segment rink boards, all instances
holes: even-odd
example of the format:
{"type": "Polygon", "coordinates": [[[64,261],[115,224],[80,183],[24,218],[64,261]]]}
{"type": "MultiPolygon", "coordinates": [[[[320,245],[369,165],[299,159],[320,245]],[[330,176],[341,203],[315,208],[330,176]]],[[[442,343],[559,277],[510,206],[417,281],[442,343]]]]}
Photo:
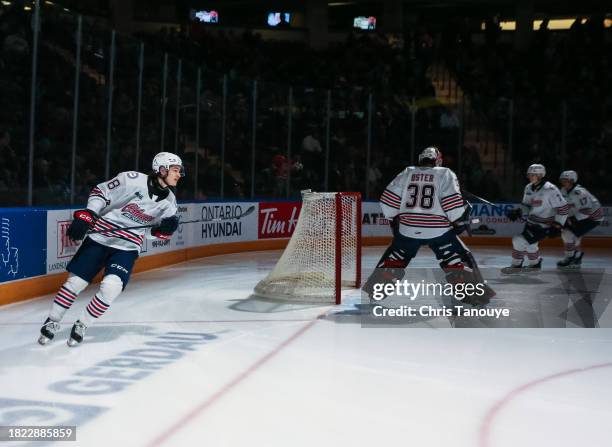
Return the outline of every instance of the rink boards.
{"type": "MultiPolygon", "coordinates": [[[[244,251],[282,248],[291,235],[299,217],[301,202],[291,201],[256,202],[243,201],[239,202],[192,202],[179,204],[181,220],[208,220],[208,222],[181,225],[171,240],[167,241],[145,239],[135,271],[146,270],[205,256],[244,251]],[[242,216],[252,206],[255,211],[242,216]]],[[[65,267],[80,245],[71,241],[66,236],[66,231],[70,223],[74,209],[5,208],[0,210],[1,235],[0,256],[0,304],[6,304],[50,292],[58,286],[64,278],[65,267]]],[[[510,236],[519,232],[523,224],[519,222],[510,222],[505,216],[506,211],[515,205],[510,203],[502,203],[494,205],[475,204],[471,215],[479,221],[473,224],[473,235],[468,242],[472,244],[507,244],[510,236]]],[[[361,221],[364,245],[386,244],[390,236],[389,227],[377,201],[363,202],[361,221]]],[[[604,207],[605,221],[590,234],[591,243],[598,246],[609,245],[612,241],[612,229],[610,225],[611,207],[604,207]]],[[[549,240],[556,245],[559,241],[549,240]]]]}

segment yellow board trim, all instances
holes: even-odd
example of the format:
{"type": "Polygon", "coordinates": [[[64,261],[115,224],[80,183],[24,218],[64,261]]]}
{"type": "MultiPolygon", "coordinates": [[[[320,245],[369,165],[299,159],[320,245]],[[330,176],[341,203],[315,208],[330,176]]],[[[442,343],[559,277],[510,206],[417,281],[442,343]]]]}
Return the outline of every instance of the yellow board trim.
{"type": "MultiPolygon", "coordinates": [[[[272,239],[268,240],[261,240],[207,245],[189,248],[148,256],[140,257],[136,262],[134,270],[135,273],[163,267],[174,264],[204,257],[243,252],[282,249],[287,245],[289,239],[272,239]]],[[[63,273],[46,275],[0,284],[0,305],[11,304],[39,296],[54,293],[66,281],[67,273],[63,273]]],[[[463,240],[469,245],[499,245],[511,247],[511,237],[464,237],[463,240]]],[[[612,248],[612,238],[587,238],[581,243],[585,247],[612,248]]],[[[384,246],[390,243],[392,237],[367,237],[362,239],[363,246],[384,246]]],[[[558,239],[546,239],[540,243],[545,247],[563,247],[558,239]]],[[[93,281],[97,282],[101,280],[101,273],[93,281]]]]}

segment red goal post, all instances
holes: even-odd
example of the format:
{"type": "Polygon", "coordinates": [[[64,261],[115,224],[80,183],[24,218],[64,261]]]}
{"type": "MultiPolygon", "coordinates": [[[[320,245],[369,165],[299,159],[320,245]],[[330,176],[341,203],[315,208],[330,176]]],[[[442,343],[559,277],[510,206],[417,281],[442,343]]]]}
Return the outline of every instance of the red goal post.
{"type": "Polygon", "coordinates": [[[302,195],[302,206],[296,227],[288,244],[273,270],[255,286],[255,294],[261,297],[306,303],[331,303],[340,304],[342,286],[359,288],[361,284],[361,229],[362,219],[361,194],[357,192],[335,192],[323,193],[304,191],[302,195]]]}

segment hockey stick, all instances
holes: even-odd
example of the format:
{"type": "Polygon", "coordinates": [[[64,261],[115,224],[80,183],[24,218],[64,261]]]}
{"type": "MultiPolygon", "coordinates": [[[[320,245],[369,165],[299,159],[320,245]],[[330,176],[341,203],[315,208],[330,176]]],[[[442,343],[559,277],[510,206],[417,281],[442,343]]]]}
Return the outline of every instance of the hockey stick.
{"type": "Polygon", "coordinates": [[[465,190],[462,191],[465,196],[473,200],[476,200],[490,206],[496,206],[495,204],[483,198],[476,195],[465,190]]]}
{"type": "MultiPolygon", "coordinates": [[[[202,223],[217,222],[240,219],[249,215],[253,213],[255,209],[255,205],[251,205],[250,207],[238,216],[223,218],[206,219],[202,219],[187,221],[179,221],[179,224],[198,223],[202,223]]],[[[120,228],[100,230],[91,231],[87,234],[109,233],[119,231],[120,231],[149,228],[155,227],[156,225],[146,225],[120,228]]]]}

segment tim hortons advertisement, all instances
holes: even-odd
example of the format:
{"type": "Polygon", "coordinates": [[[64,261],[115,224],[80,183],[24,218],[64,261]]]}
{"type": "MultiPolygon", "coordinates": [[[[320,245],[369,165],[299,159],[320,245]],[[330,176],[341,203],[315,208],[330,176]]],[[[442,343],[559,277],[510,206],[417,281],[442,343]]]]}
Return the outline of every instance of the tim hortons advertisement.
{"type": "Polygon", "coordinates": [[[46,261],[48,274],[64,272],[67,264],[80,246],[80,242],[73,242],[67,237],[66,232],[72,220],[72,215],[75,210],[69,209],[63,210],[51,210],[47,211],[47,252],[46,261]]]}
{"type": "Polygon", "coordinates": [[[193,238],[193,246],[218,243],[257,240],[257,218],[258,204],[251,202],[230,202],[228,203],[208,203],[191,205],[196,209],[189,219],[196,220],[201,220],[201,222],[185,225],[184,231],[188,231],[193,238]]]}
{"type": "Polygon", "coordinates": [[[290,238],[297,224],[301,207],[301,202],[264,202],[259,204],[258,223],[258,233],[259,239],[290,238]]]}

